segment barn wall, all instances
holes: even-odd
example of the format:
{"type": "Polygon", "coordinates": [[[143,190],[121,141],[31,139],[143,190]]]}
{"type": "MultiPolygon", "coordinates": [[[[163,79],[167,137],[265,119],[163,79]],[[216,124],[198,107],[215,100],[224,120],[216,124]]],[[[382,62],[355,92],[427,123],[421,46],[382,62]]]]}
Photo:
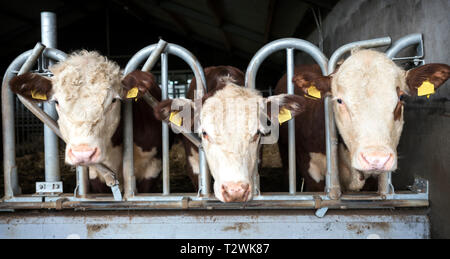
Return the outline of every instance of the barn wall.
{"type": "MultiPolygon", "coordinates": [[[[450,63],[450,53],[449,49],[450,35],[450,21],[449,16],[450,0],[387,0],[383,1],[375,0],[344,0],[338,3],[323,23],[324,37],[324,52],[328,56],[340,46],[349,42],[387,36],[391,36],[394,41],[399,38],[408,34],[419,32],[424,33],[426,63],[440,62],[445,63],[450,63]]],[[[450,85],[448,81],[429,101],[424,98],[416,98],[407,106],[405,114],[405,126],[399,149],[399,169],[394,176],[394,183],[400,188],[412,183],[414,174],[430,180],[432,237],[439,238],[450,238],[450,158],[449,154],[450,148],[450,85]]],[[[307,39],[314,43],[318,43],[317,30],[307,39]]],[[[304,59],[298,56],[298,63],[304,63],[304,59]]]]}

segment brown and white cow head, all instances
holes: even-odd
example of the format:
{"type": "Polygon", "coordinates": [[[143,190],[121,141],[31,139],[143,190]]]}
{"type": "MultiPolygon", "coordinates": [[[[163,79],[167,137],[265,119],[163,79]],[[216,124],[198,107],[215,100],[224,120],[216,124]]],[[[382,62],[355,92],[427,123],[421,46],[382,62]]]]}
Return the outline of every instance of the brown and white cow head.
{"type": "MultiPolygon", "coordinates": [[[[198,117],[198,131],[201,137],[209,168],[214,179],[214,194],[221,202],[245,202],[251,200],[253,195],[253,174],[255,173],[259,154],[258,149],[262,136],[269,133],[270,129],[266,122],[265,118],[270,118],[270,112],[266,112],[265,107],[274,105],[278,103],[279,109],[286,108],[293,118],[304,111],[304,97],[289,95],[281,95],[264,98],[256,91],[229,83],[223,88],[205,96],[200,114],[194,118],[198,117]]],[[[155,110],[156,117],[166,121],[172,112],[176,112],[186,109],[181,107],[186,107],[191,111],[183,116],[183,123],[185,118],[189,118],[193,112],[194,102],[187,99],[164,100],[155,110]]]]}
{"type": "MultiPolygon", "coordinates": [[[[424,82],[428,82],[438,88],[450,77],[450,66],[443,64],[428,64],[406,72],[400,68],[384,54],[371,50],[357,50],[347,59],[331,77],[322,77],[321,80],[327,80],[333,96],[336,123],[340,133],[350,153],[351,165],[354,169],[366,172],[376,173],[397,170],[397,147],[403,127],[403,95],[417,94],[419,88],[424,82]]],[[[310,83],[305,82],[301,87],[306,88],[310,83]]]]}
{"type": "Polygon", "coordinates": [[[50,78],[43,77],[35,74],[29,73],[13,78],[10,83],[12,91],[30,99],[44,99],[55,102],[59,117],[58,122],[63,138],[67,141],[65,159],[68,164],[75,165],[85,165],[103,162],[108,150],[112,144],[111,139],[116,130],[119,123],[121,106],[118,100],[122,94],[120,69],[118,65],[95,52],[81,51],[69,56],[66,60],[55,65],[50,68],[54,76],[50,78]]]}

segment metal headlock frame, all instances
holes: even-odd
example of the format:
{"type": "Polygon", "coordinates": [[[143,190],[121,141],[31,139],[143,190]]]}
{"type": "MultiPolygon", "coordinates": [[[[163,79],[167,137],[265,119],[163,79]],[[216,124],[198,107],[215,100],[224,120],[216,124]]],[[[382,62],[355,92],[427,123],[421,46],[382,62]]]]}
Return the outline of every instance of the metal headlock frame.
{"type": "MultiPolygon", "coordinates": [[[[307,193],[297,194],[295,190],[295,175],[290,166],[290,193],[267,193],[255,196],[252,201],[245,203],[222,203],[209,195],[210,181],[205,157],[198,138],[190,136],[190,140],[199,147],[201,173],[199,178],[200,194],[171,194],[169,189],[168,154],[168,142],[164,141],[167,148],[163,148],[163,194],[136,194],[133,163],[133,148],[131,101],[125,101],[123,114],[124,118],[124,201],[116,201],[109,195],[88,195],[87,190],[87,170],[82,167],[77,167],[77,185],[79,195],[63,194],[51,196],[20,195],[15,160],[14,143],[14,131],[7,128],[14,128],[13,93],[8,89],[9,81],[17,70],[22,67],[23,72],[30,70],[40,53],[45,57],[57,60],[65,60],[65,53],[54,49],[44,49],[38,44],[34,50],[27,51],[14,60],[8,69],[3,81],[2,104],[4,125],[5,196],[0,204],[0,210],[29,209],[67,209],[98,210],[139,209],[304,209],[318,209],[316,215],[323,216],[328,208],[332,209],[412,207],[428,206],[428,181],[416,178],[412,192],[401,192],[384,195],[369,193],[348,194],[340,195],[337,167],[337,144],[336,131],[329,96],[325,100],[325,113],[327,132],[327,172],[326,189],[324,193],[307,193]],[[328,165],[336,164],[334,168],[328,165]]],[[[250,63],[246,76],[246,86],[254,88],[257,70],[265,58],[275,51],[287,49],[288,76],[293,74],[294,59],[293,50],[297,49],[307,52],[318,62],[324,75],[334,70],[335,60],[353,47],[373,47],[389,45],[391,39],[385,38],[348,44],[336,51],[329,63],[324,55],[311,43],[297,39],[282,39],[268,44],[257,53],[250,63]]],[[[180,46],[160,41],[141,50],[131,59],[125,70],[125,74],[135,70],[146,59],[148,59],[142,70],[149,72],[161,54],[161,63],[163,99],[167,97],[168,66],[167,59],[168,54],[176,55],[189,64],[197,80],[197,98],[202,96],[206,89],[205,79],[202,67],[192,54],[180,46]]],[[[35,104],[19,96],[22,102],[40,119],[59,136],[58,125],[35,104]]],[[[389,53],[393,57],[404,48],[417,43],[417,37],[409,37],[406,41],[402,38],[392,46],[389,53]]],[[[168,137],[168,125],[163,122],[163,139],[168,137]]],[[[151,104],[152,100],[151,96],[145,94],[144,99],[151,104]]],[[[290,148],[290,158],[296,152],[290,148]]],[[[293,84],[290,90],[293,94],[293,84]]]]}
{"type": "MultiPolygon", "coordinates": [[[[124,72],[125,75],[137,69],[139,65],[146,59],[147,60],[142,70],[148,72],[156,63],[157,59],[161,56],[161,68],[162,100],[168,99],[168,55],[171,54],[180,58],[186,62],[194,73],[197,84],[196,99],[201,99],[206,91],[206,81],[202,66],[193,54],[186,49],[178,45],[172,44],[168,44],[161,39],[158,44],[154,44],[144,48],[134,55],[128,63],[124,72]]],[[[126,199],[130,201],[143,200],[148,200],[141,196],[135,195],[135,183],[133,162],[133,151],[132,110],[131,101],[126,101],[124,112],[124,163],[123,167],[124,177],[124,190],[126,199]]],[[[199,179],[199,193],[205,197],[209,197],[210,187],[210,178],[208,171],[205,154],[199,139],[193,134],[186,133],[185,136],[199,148],[199,166],[200,170],[199,179]]],[[[167,122],[162,122],[162,128],[163,150],[162,150],[163,197],[170,195],[169,178],[169,126],[167,122]]],[[[152,106],[156,101],[148,92],[143,98],[152,106]]]]}

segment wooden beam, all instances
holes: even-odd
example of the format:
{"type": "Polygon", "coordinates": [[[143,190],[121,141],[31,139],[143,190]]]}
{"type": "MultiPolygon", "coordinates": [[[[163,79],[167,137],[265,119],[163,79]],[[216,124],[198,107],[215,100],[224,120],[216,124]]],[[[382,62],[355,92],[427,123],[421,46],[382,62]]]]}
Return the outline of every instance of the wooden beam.
{"type": "Polygon", "coordinates": [[[224,20],[222,13],[219,11],[219,7],[217,5],[217,1],[209,0],[206,1],[206,2],[209,9],[213,14],[214,19],[217,26],[221,32],[223,40],[224,45],[228,52],[231,52],[231,48],[232,48],[231,42],[227,33],[223,28],[224,20]]]}
{"type": "Polygon", "coordinates": [[[268,43],[269,39],[270,39],[270,35],[273,22],[273,17],[275,12],[276,2],[278,1],[274,0],[269,0],[268,8],[267,12],[266,24],[264,36],[264,44],[268,43]]]}

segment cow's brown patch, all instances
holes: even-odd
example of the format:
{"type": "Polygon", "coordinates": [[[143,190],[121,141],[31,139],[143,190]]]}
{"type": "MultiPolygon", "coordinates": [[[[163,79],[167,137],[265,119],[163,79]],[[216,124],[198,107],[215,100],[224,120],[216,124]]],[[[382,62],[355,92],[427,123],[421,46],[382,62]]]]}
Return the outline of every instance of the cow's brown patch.
{"type": "Polygon", "coordinates": [[[411,70],[407,72],[406,82],[412,94],[417,94],[417,89],[421,86],[424,81],[429,81],[434,84],[435,88],[439,88],[443,84],[445,83],[450,76],[450,66],[443,64],[427,64],[411,70]]]}
{"type": "MultiPolygon", "coordinates": [[[[323,192],[325,186],[324,181],[317,182],[309,175],[308,170],[311,158],[309,153],[320,153],[325,154],[325,140],[324,107],[324,99],[313,99],[305,98],[304,105],[305,112],[298,115],[295,120],[296,142],[296,148],[297,172],[299,172],[299,178],[304,178],[304,191],[310,192],[323,192]]],[[[294,73],[294,77],[307,72],[308,76],[299,81],[293,81],[298,86],[293,89],[295,94],[301,96],[305,95],[305,88],[310,87],[309,82],[317,82],[318,78],[323,78],[319,65],[303,65],[295,68],[294,73]],[[298,83],[302,83],[299,87],[298,83]]],[[[288,183],[288,124],[283,124],[280,128],[280,135],[278,143],[285,173],[285,177],[284,181],[286,190],[288,183]]],[[[285,74],[279,81],[275,90],[275,94],[287,93],[287,75],[285,74]]],[[[315,85],[326,93],[330,90],[329,86],[323,85],[315,85]]],[[[297,180],[298,183],[302,182],[297,180]]]]}
{"type": "MultiPolygon", "coordinates": [[[[203,97],[203,102],[210,97],[214,95],[215,92],[222,89],[230,82],[240,86],[245,86],[245,76],[243,72],[237,68],[230,66],[212,66],[204,69],[207,88],[207,93],[203,97]]],[[[194,93],[197,88],[195,76],[192,80],[186,97],[194,101],[194,93]]]]}
{"type": "Polygon", "coordinates": [[[135,87],[137,87],[139,91],[137,96],[138,98],[145,94],[148,90],[151,95],[159,100],[161,99],[161,91],[156,82],[155,76],[151,73],[137,70],[128,74],[122,81],[123,88],[127,91],[135,87]]]}

